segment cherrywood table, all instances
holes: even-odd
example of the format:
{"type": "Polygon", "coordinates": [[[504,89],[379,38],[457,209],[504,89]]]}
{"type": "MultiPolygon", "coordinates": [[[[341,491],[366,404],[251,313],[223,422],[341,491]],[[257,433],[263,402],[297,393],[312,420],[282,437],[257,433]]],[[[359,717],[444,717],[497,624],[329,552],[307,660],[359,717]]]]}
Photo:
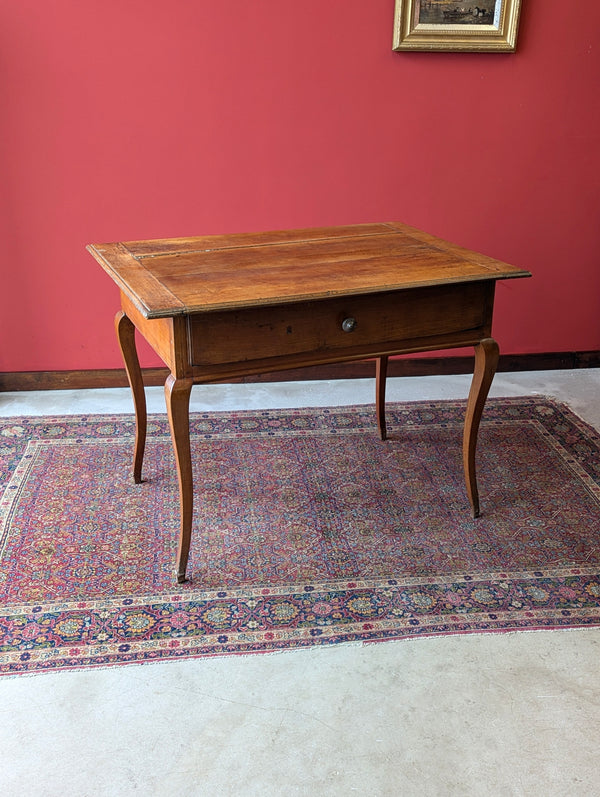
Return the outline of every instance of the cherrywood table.
{"type": "Polygon", "coordinates": [[[449,243],[398,222],[337,227],[88,245],[87,249],[120,287],[122,308],[116,318],[116,329],[134,399],[137,426],[133,470],[135,483],[141,483],[146,431],[146,408],[142,376],[135,344],[136,327],[171,370],[165,385],[166,403],[178,474],[180,498],[180,533],[176,572],[179,583],[185,581],[192,527],[193,487],[189,432],[189,402],[192,385],[290,368],[369,358],[376,360],[376,407],[380,438],[386,439],[384,406],[387,359],[393,354],[475,346],[474,375],[467,403],[463,442],[463,459],[467,493],[474,518],[480,514],[474,457],[479,423],[498,360],[498,347],[491,335],[495,282],[502,279],[531,276],[528,272],[449,243]]]}

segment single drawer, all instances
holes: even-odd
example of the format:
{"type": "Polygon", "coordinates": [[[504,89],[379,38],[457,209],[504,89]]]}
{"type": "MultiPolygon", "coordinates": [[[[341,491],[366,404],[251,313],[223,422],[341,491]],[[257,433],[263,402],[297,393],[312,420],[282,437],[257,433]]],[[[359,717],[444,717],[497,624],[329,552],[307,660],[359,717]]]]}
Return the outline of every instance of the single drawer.
{"type": "Polygon", "coordinates": [[[405,342],[441,337],[465,331],[481,329],[491,322],[494,284],[488,281],[406,289],[399,291],[248,308],[195,314],[189,317],[189,339],[191,364],[196,367],[277,359],[289,360],[309,358],[316,363],[355,354],[359,356],[400,349],[405,342]]]}

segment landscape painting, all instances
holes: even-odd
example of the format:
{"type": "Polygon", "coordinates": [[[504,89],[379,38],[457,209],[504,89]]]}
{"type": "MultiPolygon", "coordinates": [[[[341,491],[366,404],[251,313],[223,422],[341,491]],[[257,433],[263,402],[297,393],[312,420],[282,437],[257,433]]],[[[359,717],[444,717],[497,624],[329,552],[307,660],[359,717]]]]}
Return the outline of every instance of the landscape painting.
{"type": "Polygon", "coordinates": [[[415,12],[418,24],[461,25],[497,25],[502,4],[501,0],[478,0],[481,5],[468,2],[459,3],[454,0],[419,0],[415,6],[415,12]]]}
{"type": "Polygon", "coordinates": [[[515,51],[521,0],[396,0],[395,12],[393,50],[451,51],[510,52],[515,51]]]}

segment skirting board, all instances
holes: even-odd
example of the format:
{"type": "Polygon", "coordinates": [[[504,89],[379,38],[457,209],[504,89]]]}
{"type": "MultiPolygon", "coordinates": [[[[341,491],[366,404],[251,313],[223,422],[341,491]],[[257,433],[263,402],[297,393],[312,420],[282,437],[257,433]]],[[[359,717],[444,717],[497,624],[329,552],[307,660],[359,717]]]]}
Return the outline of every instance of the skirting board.
{"type": "MultiPolygon", "coordinates": [[[[41,390],[105,388],[124,387],[128,384],[124,369],[16,372],[0,372],[0,392],[41,390]]],[[[498,370],[504,372],[574,369],[600,367],[600,351],[564,352],[511,355],[501,355],[498,370]]],[[[265,382],[360,378],[372,378],[375,373],[374,361],[359,361],[269,373],[235,380],[239,382],[265,382]]],[[[473,370],[473,356],[448,356],[446,357],[394,358],[389,361],[388,376],[418,376],[469,373],[473,370]]],[[[167,368],[148,368],[143,371],[146,386],[164,384],[168,373],[167,368]]]]}

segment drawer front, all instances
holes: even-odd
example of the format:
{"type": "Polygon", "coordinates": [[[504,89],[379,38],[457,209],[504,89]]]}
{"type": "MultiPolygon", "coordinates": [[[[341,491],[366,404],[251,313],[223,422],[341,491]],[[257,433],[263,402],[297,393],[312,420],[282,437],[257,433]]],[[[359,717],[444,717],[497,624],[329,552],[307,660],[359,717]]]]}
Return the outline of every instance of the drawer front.
{"type": "Polygon", "coordinates": [[[341,358],[380,353],[402,348],[403,343],[480,329],[491,321],[494,283],[466,283],[460,284],[280,305],[192,315],[189,319],[190,363],[196,367],[269,360],[310,360],[314,363],[332,361],[337,355],[341,358]]]}

